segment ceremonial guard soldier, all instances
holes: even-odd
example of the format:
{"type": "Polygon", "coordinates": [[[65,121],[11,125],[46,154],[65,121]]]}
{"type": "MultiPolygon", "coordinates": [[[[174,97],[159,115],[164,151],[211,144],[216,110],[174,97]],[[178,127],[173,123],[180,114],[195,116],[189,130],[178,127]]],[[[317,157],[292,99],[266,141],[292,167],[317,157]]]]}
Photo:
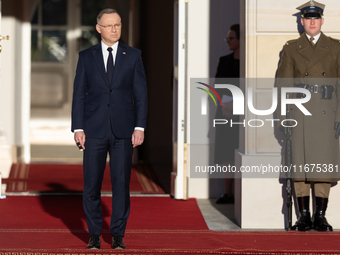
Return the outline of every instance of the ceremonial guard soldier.
{"type": "MultiPolygon", "coordinates": [[[[318,231],[333,231],[332,227],[327,221],[325,217],[331,185],[331,182],[339,180],[339,146],[340,120],[340,104],[338,98],[339,85],[337,79],[340,75],[340,42],[323,34],[320,29],[324,22],[323,14],[325,5],[312,0],[297,8],[301,13],[301,23],[305,31],[298,39],[288,41],[283,48],[277,75],[277,84],[279,92],[284,87],[299,87],[309,90],[311,94],[310,100],[302,105],[312,114],[307,116],[295,105],[289,105],[290,119],[296,120],[297,124],[292,130],[291,140],[292,144],[292,175],[299,211],[299,217],[292,229],[299,231],[306,231],[313,228],[318,231]],[[311,218],[309,206],[310,200],[310,189],[313,182],[316,204],[313,223],[311,218]]],[[[297,93],[291,97],[300,98],[306,97],[304,93],[297,93]]],[[[281,116],[280,106],[277,113],[281,121],[287,116],[281,116]]],[[[286,128],[279,127],[283,132],[286,128]]]]}

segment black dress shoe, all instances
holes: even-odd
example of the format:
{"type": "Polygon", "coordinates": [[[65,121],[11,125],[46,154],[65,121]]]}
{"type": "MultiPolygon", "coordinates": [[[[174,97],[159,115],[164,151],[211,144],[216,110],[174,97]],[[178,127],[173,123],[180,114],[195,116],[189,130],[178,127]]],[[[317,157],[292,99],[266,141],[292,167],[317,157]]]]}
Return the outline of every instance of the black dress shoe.
{"type": "Polygon", "coordinates": [[[217,198],[216,204],[233,204],[234,202],[234,197],[233,195],[223,194],[218,200],[217,198]]]}
{"type": "Polygon", "coordinates": [[[86,248],[89,249],[101,249],[101,243],[100,236],[96,235],[92,235],[90,238],[89,242],[86,248]]]}
{"type": "Polygon", "coordinates": [[[333,230],[332,226],[328,223],[326,218],[325,216],[325,212],[327,208],[328,200],[328,198],[315,197],[316,201],[316,211],[314,215],[314,222],[313,226],[315,230],[320,231],[333,231],[333,230]]]}
{"type": "Polygon", "coordinates": [[[308,196],[304,196],[306,197],[297,197],[297,199],[299,210],[299,217],[296,223],[292,226],[291,230],[300,231],[307,231],[311,229],[312,229],[312,223],[309,208],[309,201],[310,197],[308,196]]]}
{"type": "Polygon", "coordinates": [[[114,249],[126,249],[126,247],[123,240],[123,237],[119,235],[116,235],[112,237],[112,244],[111,248],[114,249]]]}

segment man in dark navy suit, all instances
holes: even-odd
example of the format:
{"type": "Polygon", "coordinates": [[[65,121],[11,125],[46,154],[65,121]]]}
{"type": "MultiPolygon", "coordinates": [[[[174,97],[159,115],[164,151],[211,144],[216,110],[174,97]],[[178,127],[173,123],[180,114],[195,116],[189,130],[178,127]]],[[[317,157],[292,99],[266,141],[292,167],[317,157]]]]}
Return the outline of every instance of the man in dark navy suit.
{"type": "Polygon", "coordinates": [[[103,221],[101,203],[101,187],[106,163],[107,151],[110,156],[110,172],[112,188],[112,211],[110,227],[113,249],[126,249],[123,239],[130,210],[130,202],[129,185],[131,172],[133,148],[143,143],[147,114],[147,90],[145,74],[140,51],[119,42],[122,25],[120,15],[113,9],[104,9],[98,14],[96,29],[101,35],[102,42],[79,53],[79,57],[74,84],[72,111],[72,125],[71,129],[74,134],[74,139],[79,148],[84,150],[83,161],[84,184],[83,199],[83,204],[90,236],[90,240],[87,246],[88,249],[100,249],[100,238],[103,221]]]}

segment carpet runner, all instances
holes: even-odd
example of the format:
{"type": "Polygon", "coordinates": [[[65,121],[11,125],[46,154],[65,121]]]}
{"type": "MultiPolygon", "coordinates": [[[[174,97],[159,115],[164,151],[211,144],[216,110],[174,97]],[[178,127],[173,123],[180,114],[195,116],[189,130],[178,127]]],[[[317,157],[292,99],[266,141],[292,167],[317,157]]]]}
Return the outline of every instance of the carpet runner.
{"type": "Polygon", "coordinates": [[[229,254],[260,254],[264,255],[275,254],[339,254],[340,248],[340,232],[323,233],[319,232],[253,231],[239,231],[221,232],[209,230],[206,225],[194,198],[187,201],[176,201],[168,197],[131,197],[131,212],[124,241],[128,249],[118,251],[110,249],[111,237],[109,230],[111,203],[111,197],[102,197],[104,224],[101,238],[102,242],[102,249],[94,251],[85,249],[89,238],[86,227],[85,218],[82,208],[81,196],[62,196],[45,195],[41,196],[10,196],[0,202],[0,255],[70,255],[93,254],[99,255],[110,254],[229,254]]]}
{"type": "MultiPolygon", "coordinates": [[[[2,182],[7,184],[6,192],[13,193],[21,192],[44,193],[78,193],[83,191],[83,178],[82,165],[66,164],[25,164],[20,163],[12,165],[9,177],[2,182]]],[[[131,175],[130,188],[130,193],[149,194],[164,194],[164,190],[160,186],[154,173],[150,165],[136,165],[132,167],[131,175]]],[[[110,173],[108,164],[107,165],[102,186],[102,192],[111,192],[110,173]]]]}

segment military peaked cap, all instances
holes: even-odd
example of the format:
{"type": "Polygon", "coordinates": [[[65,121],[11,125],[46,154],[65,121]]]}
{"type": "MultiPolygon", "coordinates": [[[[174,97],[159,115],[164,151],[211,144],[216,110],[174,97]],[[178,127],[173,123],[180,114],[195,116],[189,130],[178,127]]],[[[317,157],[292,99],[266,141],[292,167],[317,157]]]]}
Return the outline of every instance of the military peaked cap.
{"type": "Polygon", "coordinates": [[[310,0],[310,1],[296,8],[296,9],[300,10],[301,14],[300,12],[302,18],[311,19],[320,18],[322,17],[325,6],[326,5],[317,2],[313,0],[310,0]]]}

